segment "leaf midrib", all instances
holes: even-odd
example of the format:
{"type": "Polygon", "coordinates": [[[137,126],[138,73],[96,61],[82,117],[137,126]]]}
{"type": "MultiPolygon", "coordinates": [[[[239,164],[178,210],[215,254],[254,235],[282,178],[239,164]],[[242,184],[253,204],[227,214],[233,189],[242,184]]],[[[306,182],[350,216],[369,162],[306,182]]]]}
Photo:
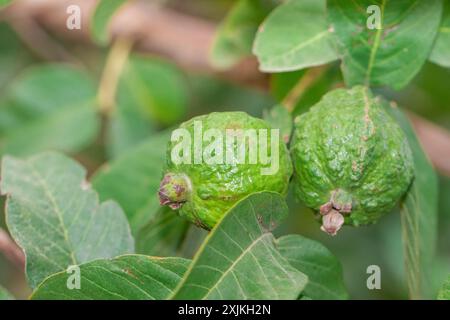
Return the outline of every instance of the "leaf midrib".
{"type": "Polygon", "coordinates": [[[208,291],[202,299],[203,300],[207,298],[215,288],[216,290],[218,286],[230,272],[233,272],[234,267],[249,253],[251,253],[251,249],[261,242],[264,238],[268,236],[270,237],[273,236],[269,233],[264,233],[254,240],[254,242],[244,250],[242,252],[236,260],[223,272],[221,276],[216,282],[208,291]]]}
{"type": "Polygon", "coordinates": [[[366,82],[365,80],[366,85],[370,85],[370,78],[374,65],[376,56],[381,40],[381,34],[383,29],[384,19],[384,13],[386,2],[386,0],[382,0],[381,8],[381,22],[380,20],[381,25],[379,29],[378,28],[375,37],[374,44],[371,50],[368,66],[366,76],[366,82]]]}
{"type": "Polygon", "coordinates": [[[74,255],[74,251],[73,246],[69,238],[69,236],[65,227],[64,219],[63,218],[61,209],[58,205],[55,199],[51,193],[49,188],[46,182],[36,169],[31,161],[29,166],[33,175],[34,175],[37,181],[43,189],[46,196],[50,202],[58,219],[60,226],[62,230],[64,239],[69,247],[70,255],[73,265],[78,265],[74,255]]]}

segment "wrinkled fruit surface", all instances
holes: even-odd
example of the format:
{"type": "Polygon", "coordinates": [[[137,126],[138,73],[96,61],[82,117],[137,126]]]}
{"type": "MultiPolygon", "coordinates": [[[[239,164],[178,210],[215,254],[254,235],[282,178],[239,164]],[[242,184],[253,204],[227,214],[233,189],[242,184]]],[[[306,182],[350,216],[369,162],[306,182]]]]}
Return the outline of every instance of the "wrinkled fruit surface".
{"type": "MultiPolygon", "coordinates": [[[[278,145],[279,163],[278,170],[273,175],[261,175],[261,169],[270,166],[259,161],[255,164],[249,164],[248,158],[249,154],[249,143],[245,142],[246,160],[243,164],[230,164],[226,161],[221,164],[208,164],[204,162],[200,164],[175,163],[172,158],[172,152],[180,141],[168,142],[167,161],[163,179],[161,183],[159,192],[160,204],[169,206],[173,209],[178,209],[180,215],[184,216],[197,225],[206,229],[211,229],[224,214],[237,202],[251,193],[262,191],[271,191],[286,195],[293,168],[286,145],[282,142],[280,136],[278,145]]],[[[269,154],[271,154],[270,125],[263,120],[252,117],[244,112],[217,112],[207,115],[196,117],[184,123],[179,127],[185,129],[193,136],[199,137],[195,134],[194,123],[201,122],[203,133],[209,129],[218,129],[224,138],[222,151],[226,153],[225,133],[227,129],[239,130],[254,129],[267,129],[267,140],[269,154]]],[[[201,143],[204,153],[215,139],[209,140],[205,139],[201,143]]],[[[239,144],[235,140],[232,146],[235,155],[239,144]]],[[[194,142],[191,146],[192,156],[194,153],[194,142]]]]}
{"type": "Polygon", "coordinates": [[[296,194],[306,205],[320,213],[322,220],[322,230],[334,236],[344,223],[355,226],[375,223],[378,218],[392,209],[400,198],[407,190],[413,178],[413,167],[412,154],[407,139],[399,125],[390,117],[381,101],[373,96],[365,87],[357,86],[350,90],[338,89],[327,94],[308,112],[295,119],[295,129],[291,149],[291,153],[295,171],[294,177],[296,194]]]}

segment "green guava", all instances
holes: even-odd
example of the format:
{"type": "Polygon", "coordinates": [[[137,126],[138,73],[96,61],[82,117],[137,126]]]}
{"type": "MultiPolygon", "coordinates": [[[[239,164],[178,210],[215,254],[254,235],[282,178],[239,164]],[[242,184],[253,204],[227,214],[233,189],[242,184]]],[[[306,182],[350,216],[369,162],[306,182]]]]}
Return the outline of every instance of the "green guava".
{"type": "Polygon", "coordinates": [[[294,165],[294,183],[296,196],[309,207],[315,210],[322,219],[322,230],[334,236],[343,224],[357,226],[375,223],[380,217],[392,209],[407,190],[413,178],[413,166],[412,153],[406,137],[401,128],[387,112],[383,103],[380,99],[373,97],[367,88],[359,86],[349,89],[337,89],[327,94],[306,113],[295,118],[295,126],[291,148],[291,155],[294,165]]]}
{"type": "Polygon", "coordinates": [[[251,193],[263,191],[271,191],[286,194],[293,169],[288,149],[281,139],[279,132],[271,131],[271,126],[263,120],[249,116],[244,112],[215,112],[210,114],[196,117],[182,124],[178,129],[173,131],[171,140],[168,144],[167,159],[164,175],[160,185],[159,196],[161,205],[167,205],[197,225],[208,230],[214,227],[220,218],[237,202],[251,193]]]}

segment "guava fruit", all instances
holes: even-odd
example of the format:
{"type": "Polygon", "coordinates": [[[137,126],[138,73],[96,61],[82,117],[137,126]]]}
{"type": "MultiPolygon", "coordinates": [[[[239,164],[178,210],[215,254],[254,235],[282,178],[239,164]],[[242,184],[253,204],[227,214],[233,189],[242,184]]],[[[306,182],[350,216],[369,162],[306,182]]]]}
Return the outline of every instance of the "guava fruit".
{"type": "Polygon", "coordinates": [[[317,216],[322,218],[322,230],[332,235],[336,234],[343,224],[357,226],[375,223],[380,217],[392,209],[407,190],[413,178],[413,166],[412,153],[404,132],[386,110],[385,104],[378,98],[374,97],[366,87],[357,86],[351,89],[338,89],[330,92],[308,111],[295,119],[295,126],[291,148],[291,155],[294,166],[294,187],[296,196],[309,207],[317,211],[317,216]]]}
{"type": "Polygon", "coordinates": [[[293,169],[288,150],[286,146],[282,141],[278,130],[274,129],[265,121],[251,116],[243,112],[215,112],[210,114],[196,117],[180,125],[179,129],[173,130],[171,140],[168,144],[167,161],[159,191],[159,197],[161,205],[167,205],[197,225],[208,230],[214,227],[218,220],[237,202],[251,193],[263,191],[270,191],[286,194],[293,169]]]}

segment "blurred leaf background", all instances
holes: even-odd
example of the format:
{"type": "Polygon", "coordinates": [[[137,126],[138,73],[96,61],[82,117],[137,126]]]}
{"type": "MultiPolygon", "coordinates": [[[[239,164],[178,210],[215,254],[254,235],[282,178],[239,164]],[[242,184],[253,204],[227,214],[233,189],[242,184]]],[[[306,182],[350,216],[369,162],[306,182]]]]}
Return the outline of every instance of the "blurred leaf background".
{"type": "MultiPolygon", "coordinates": [[[[138,250],[143,253],[159,255],[176,255],[191,258],[205,233],[180,222],[176,216],[159,219],[157,213],[156,191],[164,158],[162,139],[167,136],[168,129],[193,116],[214,111],[241,110],[260,117],[271,107],[281,101],[304,73],[300,70],[271,76],[269,93],[235,84],[203,73],[182,71],[171,61],[160,57],[133,53],[125,63],[124,72],[119,76],[115,106],[105,113],[97,93],[102,81],[104,67],[111,56],[110,47],[79,43],[53,38],[57,46],[70,53],[69,61],[53,61],[22,40],[23,35],[5,22],[0,22],[0,155],[9,154],[22,156],[49,149],[61,150],[72,156],[86,167],[101,198],[115,197],[130,219],[138,250]],[[168,239],[168,246],[154,247],[155,239],[168,239]],[[123,179],[124,185],[118,186],[113,184],[114,179],[123,179]],[[181,244],[180,235],[187,239],[181,244]]],[[[290,211],[289,219],[274,232],[279,236],[290,233],[297,233],[325,244],[340,260],[343,266],[346,284],[353,299],[407,299],[402,253],[400,217],[397,209],[374,226],[357,228],[345,228],[337,238],[332,238],[321,232],[311,213],[290,195],[288,200],[290,211]],[[382,289],[369,291],[366,286],[367,267],[373,264],[380,266],[382,273],[382,289]]],[[[401,91],[381,89],[381,93],[408,109],[450,130],[450,70],[428,62],[409,85],[401,91]]],[[[439,222],[438,257],[435,262],[432,286],[437,289],[442,284],[450,269],[450,177],[439,176],[439,222]]],[[[176,10],[216,23],[222,20],[235,1],[224,0],[168,0],[159,2],[176,10]]],[[[295,105],[294,114],[303,113],[327,91],[341,85],[342,80],[337,63],[332,65],[295,105]]],[[[0,255],[0,284],[19,298],[26,298],[29,294],[23,273],[0,255]]],[[[0,216],[0,226],[5,228],[3,212],[0,216]]],[[[97,29],[98,36],[103,39],[102,31],[97,29]]],[[[3,197],[0,202],[3,211],[3,197]]]]}

